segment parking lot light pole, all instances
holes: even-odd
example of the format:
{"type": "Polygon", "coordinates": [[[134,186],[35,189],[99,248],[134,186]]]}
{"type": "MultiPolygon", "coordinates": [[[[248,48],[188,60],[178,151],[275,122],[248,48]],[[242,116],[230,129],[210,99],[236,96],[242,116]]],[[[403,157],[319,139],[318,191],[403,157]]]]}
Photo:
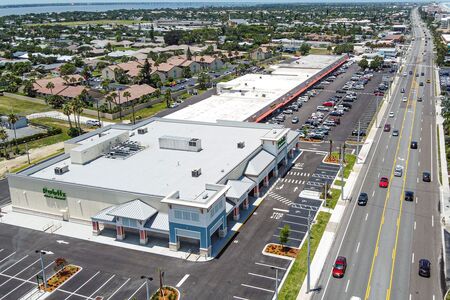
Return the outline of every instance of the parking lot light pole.
{"type": "Polygon", "coordinates": [[[47,252],[42,250],[37,250],[34,252],[39,253],[40,257],[41,269],[42,274],[42,278],[44,282],[44,288],[47,289],[47,280],[46,278],[44,264],[43,259],[43,255],[47,254],[47,252]]]}
{"type": "Polygon", "coordinates": [[[307,294],[309,294],[310,290],[310,239],[311,235],[310,228],[310,212],[308,209],[308,221],[307,225],[308,235],[308,239],[307,258],[307,294]]]}
{"type": "Polygon", "coordinates": [[[276,279],[275,286],[275,300],[278,300],[278,268],[276,267],[271,267],[272,270],[275,270],[275,281],[276,279]]]}
{"type": "Polygon", "coordinates": [[[146,289],[146,300],[149,300],[150,298],[150,292],[148,282],[153,280],[153,278],[151,277],[146,276],[142,275],[141,278],[141,279],[145,279],[146,289]]]}
{"type": "Polygon", "coordinates": [[[345,151],[344,153],[344,149],[341,145],[340,154],[341,152],[340,159],[341,177],[341,194],[342,200],[346,199],[344,197],[344,162],[343,164],[344,159],[345,151]]]}
{"type": "Polygon", "coordinates": [[[360,135],[360,120],[358,120],[358,126],[357,139],[357,143],[356,156],[357,154],[356,160],[358,164],[359,161],[359,151],[360,135]]]}

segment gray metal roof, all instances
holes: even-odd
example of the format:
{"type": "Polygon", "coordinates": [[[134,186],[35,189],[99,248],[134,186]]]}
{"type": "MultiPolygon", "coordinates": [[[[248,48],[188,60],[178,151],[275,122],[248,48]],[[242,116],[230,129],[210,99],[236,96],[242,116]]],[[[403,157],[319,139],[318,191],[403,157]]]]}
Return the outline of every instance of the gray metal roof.
{"type": "Polygon", "coordinates": [[[226,184],[227,185],[231,188],[227,191],[226,196],[228,198],[236,199],[240,199],[243,195],[248,193],[248,191],[255,187],[256,183],[250,179],[244,176],[238,180],[228,180],[226,184]]]}
{"type": "Polygon", "coordinates": [[[259,176],[269,165],[275,161],[275,157],[271,154],[264,150],[260,151],[255,157],[250,160],[245,171],[245,175],[250,176],[259,176]]]}
{"type": "Polygon", "coordinates": [[[136,200],[131,201],[117,206],[107,213],[107,214],[111,216],[127,218],[141,221],[145,221],[157,213],[157,210],[137,198],[136,200]]]}
{"type": "Polygon", "coordinates": [[[110,206],[112,207],[107,207],[107,208],[101,211],[95,215],[90,218],[95,221],[106,222],[115,222],[115,216],[109,215],[108,213],[112,210],[116,208],[116,206],[110,206]]]}
{"type": "Polygon", "coordinates": [[[167,213],[158,212],[157,214],[152,217],[145,223],[144,227],[148,229],[152,229],[157,231],[161,231],[168,232],[169,230],[169,218],[167,213]]]}

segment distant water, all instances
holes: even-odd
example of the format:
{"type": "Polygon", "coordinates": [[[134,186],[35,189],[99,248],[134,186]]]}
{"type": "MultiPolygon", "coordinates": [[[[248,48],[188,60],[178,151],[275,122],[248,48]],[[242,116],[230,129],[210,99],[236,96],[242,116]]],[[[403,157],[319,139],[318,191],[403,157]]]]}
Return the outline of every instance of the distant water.
{"type": "MultiPolygon", "coordinates": [[[[11,5],[5,6],[0,5],[0,16],[15,15],[20,15],[34,13],[54,13],[80,11],[99,12],[124,9],[132,10],[147,9],[164,9],[162,8],[176,9],[192,7],[192,8],[213,7],[248,6],[250,2],[239,2],[229,1],[227,2],[164,2],[142,3],[115,3],[93,4],[87,4],[81,3],[69,5],[52,5],[48,4],[34,5],[27,5],[15,6],[11,5]]],[[[251,2],[251,6],[259,3],[257,2],[251,2]]]]}

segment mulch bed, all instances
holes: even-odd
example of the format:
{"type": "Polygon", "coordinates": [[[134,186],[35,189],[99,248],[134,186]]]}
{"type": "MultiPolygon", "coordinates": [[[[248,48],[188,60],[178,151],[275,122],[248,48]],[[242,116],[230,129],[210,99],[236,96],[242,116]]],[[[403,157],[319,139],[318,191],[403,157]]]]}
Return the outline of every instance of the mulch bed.
{"type": "Polygon", "coordinates": [[[296,258],[299,251],[299,249],[288,247],[287,246],[283,247],[282,245],[276,244],[270,244],[266,246],[265,251],[265,252],[277,255],[280,255],[289,257],[296,258]]]}
{"type": "Polygon", "coordinates": [[[47,280],[47,288],[45,289],[43,284],[40,285],[40,289],[44,290],[47,292],[52,292],[69,279],[79,271],[80,271],[80,267],[72,265],[68,265],[63,268],[63,269],[59,271],[47,280]]]}

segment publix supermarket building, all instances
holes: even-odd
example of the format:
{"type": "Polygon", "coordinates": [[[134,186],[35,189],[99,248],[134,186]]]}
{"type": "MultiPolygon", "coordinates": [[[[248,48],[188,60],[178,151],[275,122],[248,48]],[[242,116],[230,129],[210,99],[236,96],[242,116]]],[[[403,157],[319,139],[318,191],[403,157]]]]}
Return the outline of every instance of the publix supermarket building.
{"type": "Polygon", "coordinates": [[[240,220],[241,214],[259,195],[261,189],[269,185],[271,178],[278,176],[279,169],[284,167],[298,150],[299,133],[278,125],[228,121],[206,122],[154,118],[134,125],[113,125],[102,128],[65,142],[64,154],[36,165],[19,173],[7,176],[14,211],[39,215],[71,222],[87,223],[92,225],[93,234],[101,234],[105,230],[114,230],[117,240],[126,239],[128,235],[138,235],[141,244],[147,244],[150,238],[166,239],[170,249],[177,251],[182,243],[196,243],[201,255],[210,255],[215,242],[227,235],[229,219],[240,220]]]}

